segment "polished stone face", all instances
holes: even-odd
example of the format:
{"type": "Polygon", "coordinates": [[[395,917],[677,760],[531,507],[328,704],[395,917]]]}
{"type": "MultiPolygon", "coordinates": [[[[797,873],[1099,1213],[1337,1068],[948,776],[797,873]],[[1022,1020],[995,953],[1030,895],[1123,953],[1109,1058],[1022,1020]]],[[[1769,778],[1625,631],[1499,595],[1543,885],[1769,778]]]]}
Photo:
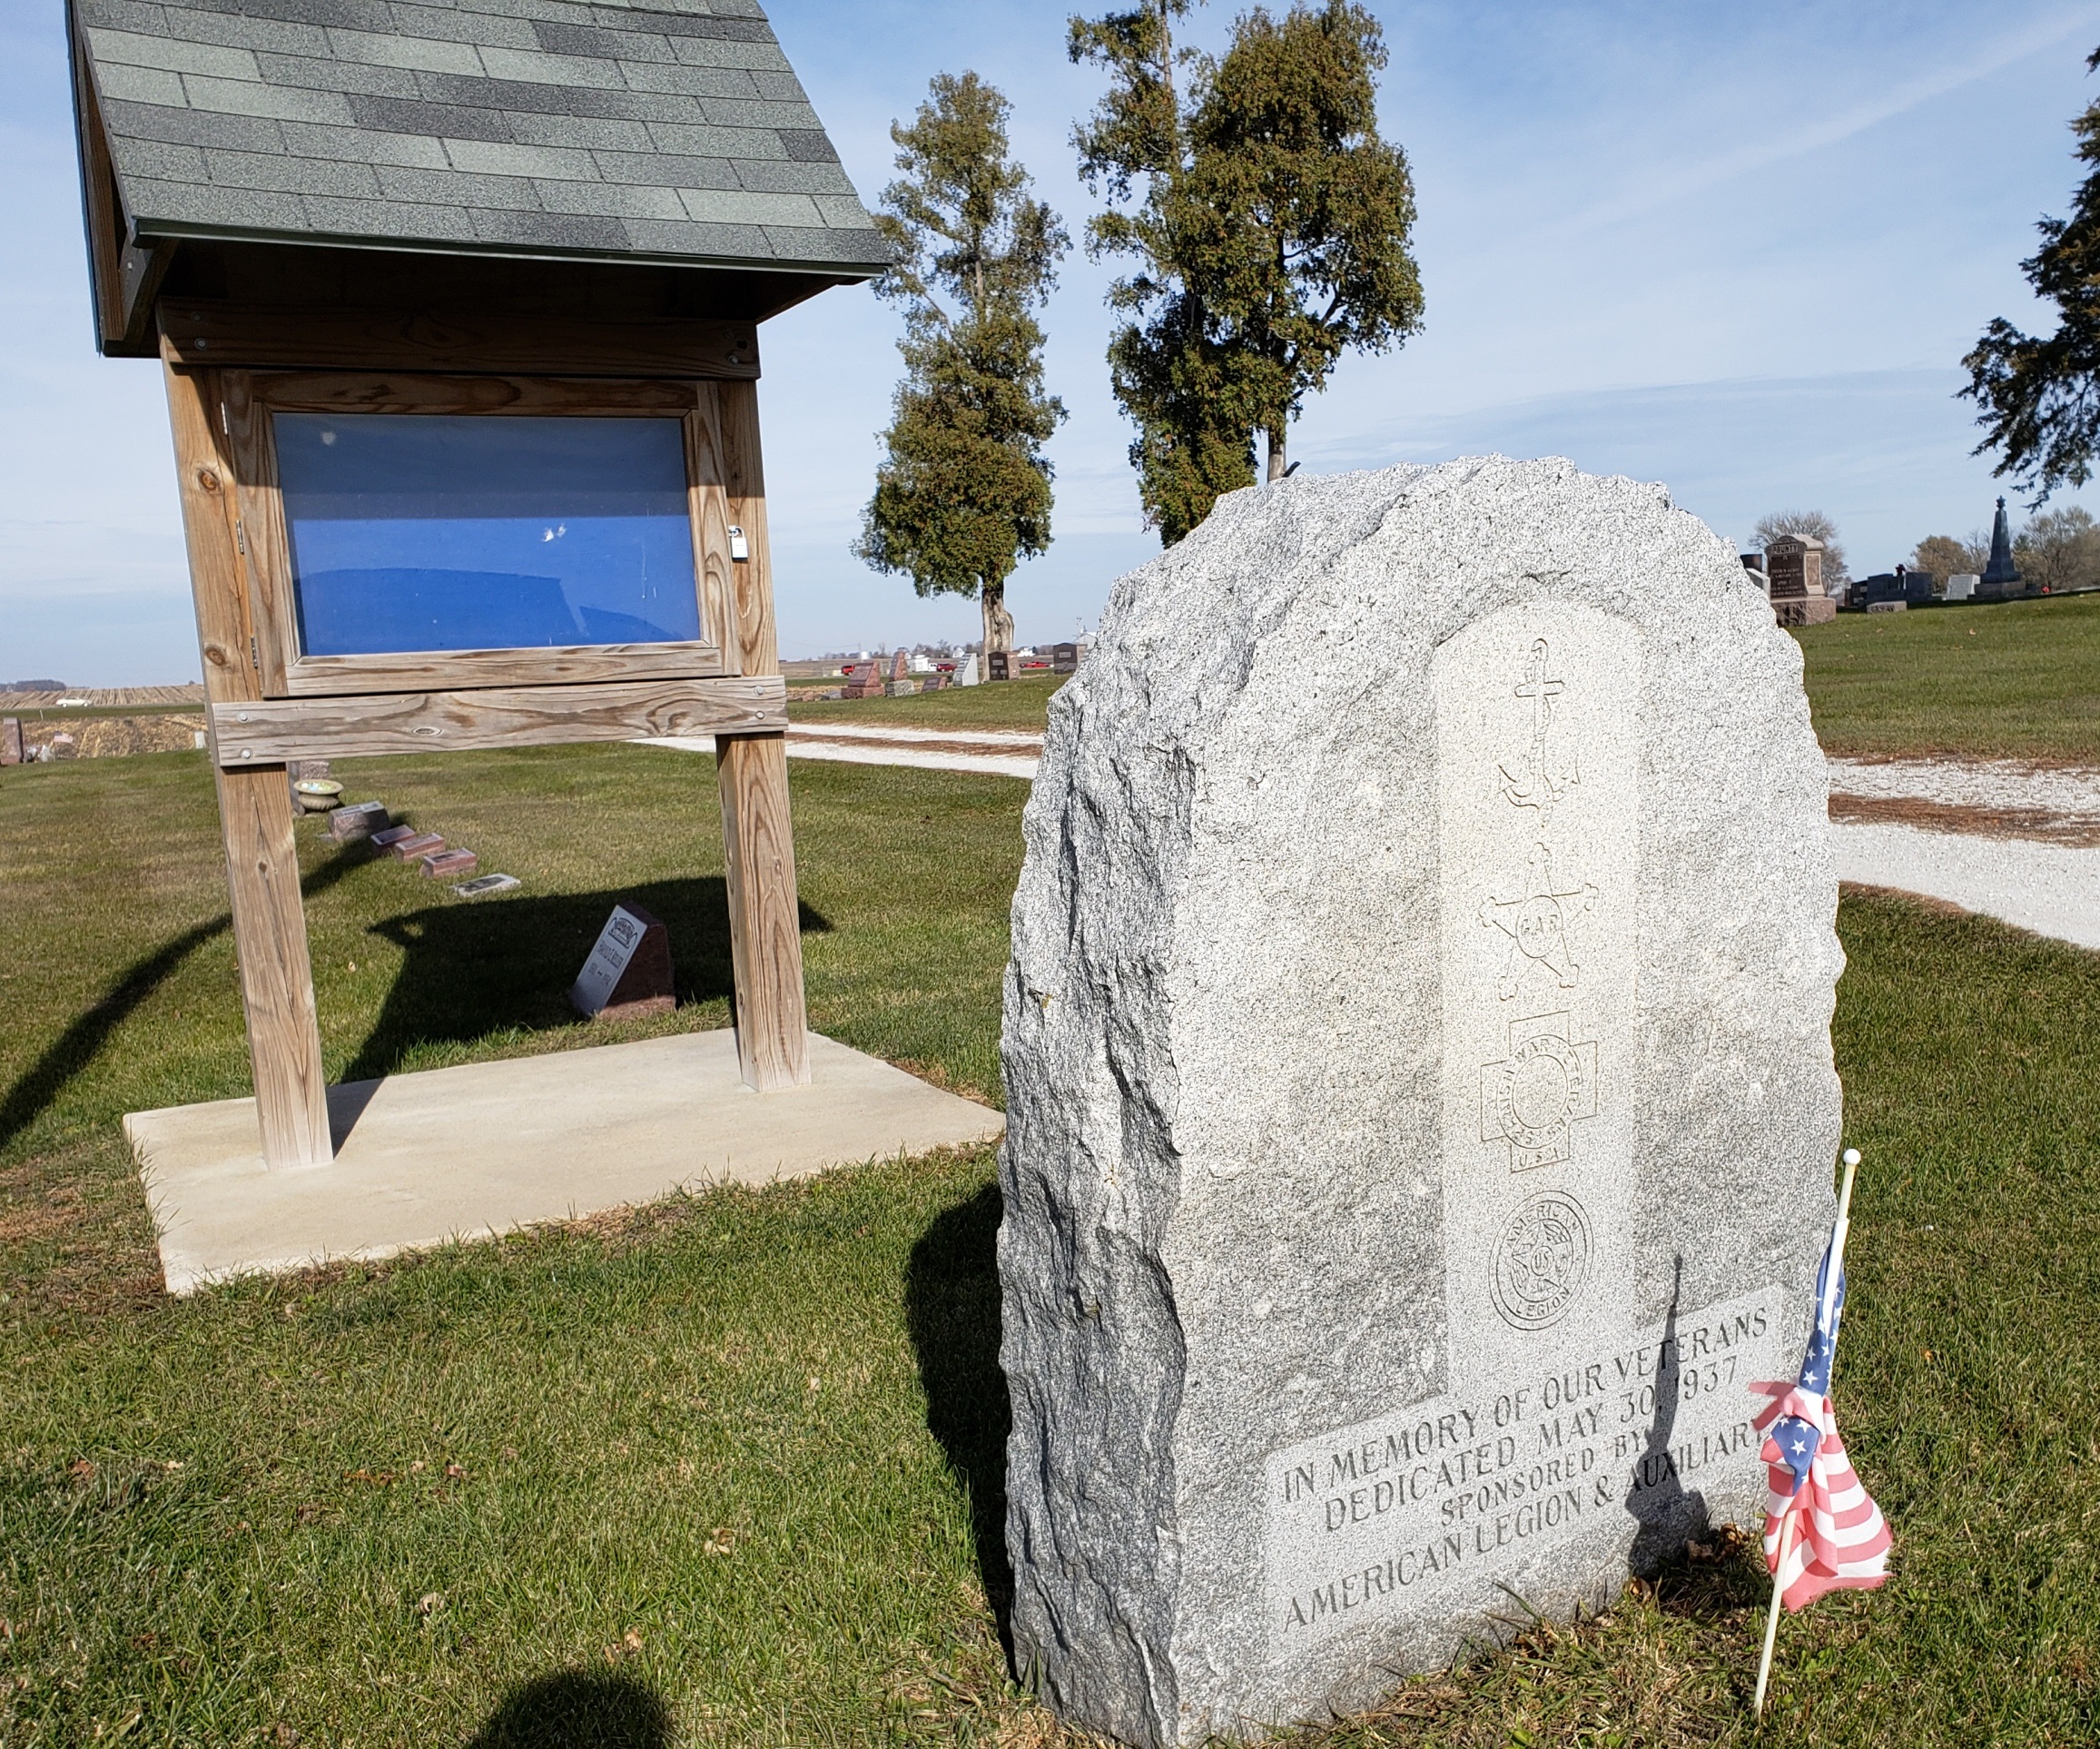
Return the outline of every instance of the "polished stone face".
{"type": "Polygon", "coordinates": [[[1400,1671],[1437,1667],[1526,1605],[1550,1616],[1601,1604],[1715,1519],[1751,1520],[1762,1494],[1749,1386],[1799,1364],[1841,1109],[1828,1034],[1839,954],[1823,776],[1792,645],[1732,553],[1654,487],[1500,459],[1287,483],[1228,497],[1198,533],[1119,584],[1092,654],[1055,703],[1028,825],[1007,1002],[1003,1357],[1015,1404],[1008,1479],[1017,1663],[1069,1716],[1136,1744],[1175,1744],[1369,1702],[1400,1671]]]}

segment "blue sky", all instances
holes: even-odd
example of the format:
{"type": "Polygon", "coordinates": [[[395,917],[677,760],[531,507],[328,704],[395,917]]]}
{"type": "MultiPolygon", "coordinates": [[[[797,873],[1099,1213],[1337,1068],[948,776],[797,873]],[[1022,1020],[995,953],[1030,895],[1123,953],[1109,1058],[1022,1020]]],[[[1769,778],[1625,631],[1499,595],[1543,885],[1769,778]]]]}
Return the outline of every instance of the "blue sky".
{"type": "MultiPolygon", "coordinates": [[[[2077,176],[2065,123],[2100,91],[2083,58],[2100,40],[2100,5],[1965,4],[1706,5],[1376,3],[1393,54],[1380,91],[1383,131],[1407,150],[1416,176],[1426,328],[1397,353],[1348,360],[1293,433],[1293,456],[1319,472],[1476,453],[1566,454],[1586,469],[1657,479],[1722,535],[1739,539],[1768,509],[1819,507],[1836,518],[1855,573],[1888,568],[1923,535],[1987,527],[1996,488],[1976,440],[1957,362],[1991,316],[2043,321],[2016,270],[2043,212],[2065,212],[2077,176]]],[[[0,680],[47,674],[76,685],[172,683],[198,672],[157,367],[96,358],[91,338],[57,0],[6,0],[0,6],[0,149],[9,168],[0,300],[13,331],[0,369],[0,680]]],[[[870,574],[847,550],[870,486],[897,367],[895,312],[861,290],[831,292],[765,328],[763,401],[784,654],[974,635],[973,602],[916,599],[907,580],[870,574]]],[[[915,108],[932,73],[973,68],[1012,97],[1014,145],[1076,236],[1091,207],[1071,172],[1070,124],[1099,95],[1099,74],[1065,63],[1061,8],[993,1],[772,0],[774,27],[867,201],[891,176],[888,124],[915,108]]],[[[1050,381],[1071,412],[1057,439],[1056,544],[1017,573],[1010,595],[1023,641],[1056,639],[1093,622],[1116,575],[1150,554],[1103,364],[1109,268],[1074,254],[1048,313],[1050,381]]],[[[1196,21],[1198,40],[1221,43],[1237,6],[1213,4],[1196,21]]]]}

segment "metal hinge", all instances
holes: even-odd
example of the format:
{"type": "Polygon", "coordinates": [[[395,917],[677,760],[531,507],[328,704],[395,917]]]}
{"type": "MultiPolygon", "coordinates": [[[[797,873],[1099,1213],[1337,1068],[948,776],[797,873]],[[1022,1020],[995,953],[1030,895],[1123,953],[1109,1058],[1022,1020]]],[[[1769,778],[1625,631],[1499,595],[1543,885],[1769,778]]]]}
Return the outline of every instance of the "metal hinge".
{"type": "Polygon", "coordinates": [[[256,637],[251,637],[250,643],[251,666],[259,675],[260,666],[259,653],[256,637]]]}
{"type": "Polygon", "coordinates": [[[243,555],[246,555],[244,523],[237,518],[236,527],[237,550],[243,555]]]}

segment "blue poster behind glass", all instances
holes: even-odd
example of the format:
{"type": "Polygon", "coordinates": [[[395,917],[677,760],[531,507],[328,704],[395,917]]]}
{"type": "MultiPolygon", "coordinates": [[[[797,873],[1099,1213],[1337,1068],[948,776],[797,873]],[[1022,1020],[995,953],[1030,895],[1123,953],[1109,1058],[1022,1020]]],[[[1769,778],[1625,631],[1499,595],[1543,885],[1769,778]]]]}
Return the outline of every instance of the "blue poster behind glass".
{"type": "Polygon", "coordinates": [[[301,651],[317,656],[686,641],[701,637],[681,422],[675,419],[278,413],[274,419],[280,479],[291,543],[301,651]]]}

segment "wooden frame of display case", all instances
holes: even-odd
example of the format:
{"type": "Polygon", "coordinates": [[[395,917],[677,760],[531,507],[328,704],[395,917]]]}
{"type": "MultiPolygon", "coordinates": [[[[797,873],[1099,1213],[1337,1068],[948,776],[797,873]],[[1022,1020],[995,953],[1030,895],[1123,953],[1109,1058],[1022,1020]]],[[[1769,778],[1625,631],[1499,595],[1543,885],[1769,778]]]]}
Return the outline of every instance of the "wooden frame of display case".
{"type": "Polygon", "coordinates": [[[753,322],[669,318],[617,321],[164,301],[158,311],[264,1159],[273,1167],[324,1162],[332,1152],[286,765],[306,758],[709,734],[716,737],[740,1058],[745,1082],[760,1092],[808,1081],[799,927],[755,386],[759,365],[753,322]],[[678,417],[683,424],[702,639],[690,642],[315,657],[301,652],[270,413],[288,410],[678,417]],[[741,530],[746,557],[733,557],[731,530],[741,530]]]}

